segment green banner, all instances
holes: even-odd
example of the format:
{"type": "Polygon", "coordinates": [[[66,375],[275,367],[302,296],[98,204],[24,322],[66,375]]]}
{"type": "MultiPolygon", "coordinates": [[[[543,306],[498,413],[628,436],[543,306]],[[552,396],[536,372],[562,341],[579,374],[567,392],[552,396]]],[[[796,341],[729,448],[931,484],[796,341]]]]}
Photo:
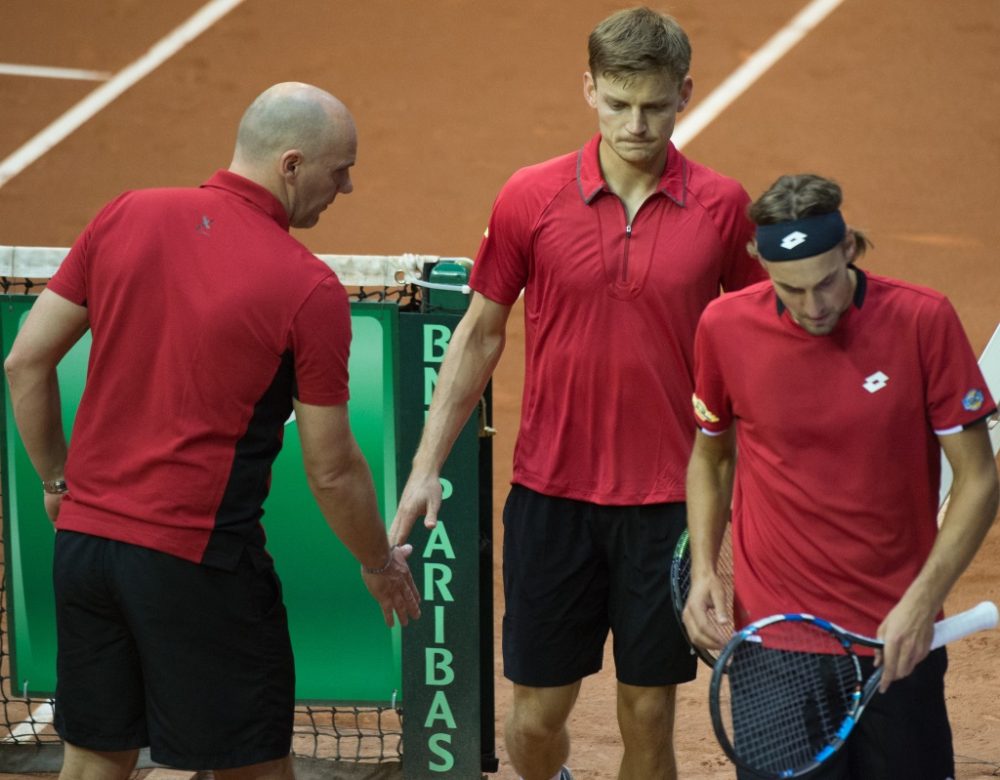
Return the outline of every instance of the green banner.
{"type": "MultiPolygon", "coordinates": [[[[265,505],[263,522],[284,590],[297,666],[297,700],[345,703],[385,703],[401,698],[401,629],[386,629],[379,609],[359,577],[358,564],[328,528],[307,488],[296,425],[287,425],[284,446],[274,465],[271,493],[265,505]]],[[[55,627],[51,579],[53,530],[44,512],[40,485],[14,427],[9,399],[4,385],[2,468],[5,560],[12,691],[37,696],[51,695],[55,686],[55,627]]],[[[397,404],[398,307],[393,304],[356,303],[352,305],[351,395],[350,412],[351,426],[372,469],[383,517],[393,517],[397,498],[397,404]]],[[[88,333],[59,365],[65,430],[70,431],[84,385],[90,341],[88,333]]],[[[0,325],[4,354],[8,354],[14,338],[35,297],[12,295],[3,297],[0,325]]]]}

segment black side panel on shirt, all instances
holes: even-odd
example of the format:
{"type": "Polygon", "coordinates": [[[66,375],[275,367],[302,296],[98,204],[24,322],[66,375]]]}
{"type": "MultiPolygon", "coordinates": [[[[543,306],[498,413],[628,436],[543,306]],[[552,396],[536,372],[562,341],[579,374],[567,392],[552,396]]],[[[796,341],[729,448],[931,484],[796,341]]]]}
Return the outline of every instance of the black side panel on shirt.
{"type": "Polygon", "coordinates": [[[245,434],[236,444],[232,466],[224,494],[215,518],[215,526],[201,561],[206,565],[231,570],[235,568],[246,544],[263,549],[265,537],[260,521],[263,512],[262,505],[269,492],[272,465],[282,445],[284,425],[292,411],[292,396],[295,383],[293,354],[286,350],[270,385],[255,406],[245,434]]]}

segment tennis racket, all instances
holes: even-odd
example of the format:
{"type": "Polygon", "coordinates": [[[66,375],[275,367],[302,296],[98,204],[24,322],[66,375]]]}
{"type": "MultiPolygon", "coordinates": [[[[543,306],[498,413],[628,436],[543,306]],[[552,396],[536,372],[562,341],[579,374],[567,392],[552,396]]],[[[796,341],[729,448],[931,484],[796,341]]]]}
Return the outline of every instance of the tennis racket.
{"type": "MultiPolygon", "coordinates": [[[[684,627],[682,615],[690,590],[691,582],[691,567],[688,530],[684,529],[676,544],[671,565],[671,588],[672,600],[676,618],[683,634],[694,652],[710,667],[714,666],[720,650],[701,648],[691,642],[684,627]]],[[[727,523],[717,562],[717,571],[726,588],[730,609],[732,614],[733,596],[732,552],[730,536],[730,527],[727,523]]],[[[715,623],[721,634],[725,635],[731,630],[715,623]]],[[[715,617],[713,611],[709,617],[715,617]]]]}
{"type": "MultiPolygon", "coordinates": [[[[765,778],[796,778],[826,762],[845,742],[879,685],[883,670],[876,667],[866,681],[855,647],[881,648],[881,641],[851,633],[822,619],[806,614],[782,614],[756,621],[737,632],[720,654],[713,670],[710,687],[710,711],[714,730],[722,747],[733,762],[765,778]]],[[[935,624],[932,650],[977,631],[995,627],[999,619],[996,605],[991,602],[986,602],[935,624]]]]}

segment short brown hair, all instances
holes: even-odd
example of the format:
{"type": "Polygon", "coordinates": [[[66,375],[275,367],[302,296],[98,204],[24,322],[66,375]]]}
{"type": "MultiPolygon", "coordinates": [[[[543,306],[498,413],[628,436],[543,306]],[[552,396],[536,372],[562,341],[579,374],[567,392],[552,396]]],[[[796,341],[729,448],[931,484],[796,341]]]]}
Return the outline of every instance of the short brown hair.
{"type": "MultiPolygon", "coordinates": [[[[831,179],[814,174],[781,175],[748,209],[749,218],[757,225],[766,225],[792,221],[806,217],[834,212],[840,209],[843,199],[842,189],[838,183],[831,179]]],[[[849,228],[849,232],[853,234],[858,258],[872,245],[865,234],[854,228],[849,228]]]]}
{"type": "Polygon", "coordinates": [[[588,43],[590,72],[595,79],[599,76],[609,76],[615,78],[627,78],[637,74],[658,71],[668,74],[680,84],[690,71],[691,49],[688,37],[677,21],[670,16],[642,6],[617,12],[599,23],[590,34],[588,43]]]}

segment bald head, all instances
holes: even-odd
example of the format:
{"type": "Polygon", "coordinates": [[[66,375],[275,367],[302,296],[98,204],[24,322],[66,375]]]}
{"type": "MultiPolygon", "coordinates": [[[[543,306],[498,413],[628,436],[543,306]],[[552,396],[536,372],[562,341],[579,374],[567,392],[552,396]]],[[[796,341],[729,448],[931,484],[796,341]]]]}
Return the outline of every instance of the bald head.
{"type": "Polygon", "coordinates": [[[319,211],[331,202],[337,193],[350,192],[349,168],[353,165],[356,152],[356,132],[353,118],[344,104],[331,94],[317,87],[297,82],[275,84],[258,96],[245,112],[239,126],[231,171],[250,179],[270,190],[289,211],[292,226],[309,227],[318,220],[318,211],[307,216],[295,211],[304,205],[300,196],[316,194],[302,192],[302,184],[317,184],[320,168],[327,170],[330,176],[342,174],[335,190],[319,211]]]}
{"type": "Polygon", "coordinates": [[[287,82],[272,86],[256,98],[245,112],[239,125],[234,160],[249,165],[272,160],[288,149],[298,148],[312,153],[319,144],[329,143],[330,135],[354,126],[349,112],[342,102],[327,92],[311,85],[294,82],[287,82]]]}

